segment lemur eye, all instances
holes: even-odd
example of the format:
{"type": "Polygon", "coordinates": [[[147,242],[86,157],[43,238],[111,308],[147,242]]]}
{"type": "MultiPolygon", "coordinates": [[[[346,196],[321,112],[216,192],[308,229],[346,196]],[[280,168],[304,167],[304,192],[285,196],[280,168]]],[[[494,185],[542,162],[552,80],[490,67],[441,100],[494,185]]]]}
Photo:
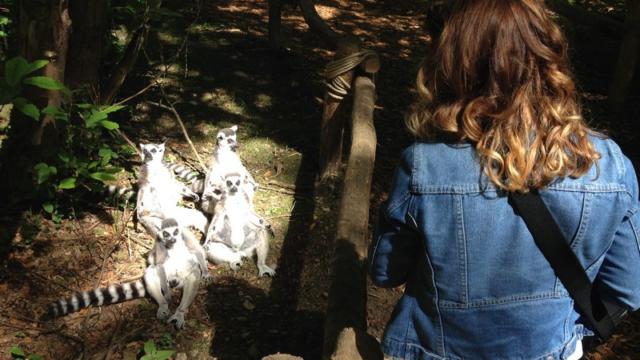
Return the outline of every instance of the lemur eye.
{"type": "Polygon", "coordinates": [[[240,185],[240,181],[238,179],[236,182],[236,185],[240,186],[238,185],[240,185]]]}
{"type": "Polygon", "coordinates": [[[173,235],[176,236],[177,236],[179,231],[177,230],[179,229],[175,229],[173,235]]]}
{"type": "Polygon", "coordinates": [[[155,148],[151,150],[152,153],[156,153],[157,151],[155,148]]]}
{"type": "Polygon", "coordinates": [[[224,136],[222,135],[220,135],[216,138],[219,140],[223,140],[224,138],[224,136]]]}
{"type": "Polygon", "coordinates": [[[169,237],[170,235],[170,233],[166,231],[163,232],[163,237],[169,237]]]}
{"type": "Polygon", "coordinates": [[[226,182],[227,186],[232,186],[233,184],[231,181],[227,180],[226,182]]]}

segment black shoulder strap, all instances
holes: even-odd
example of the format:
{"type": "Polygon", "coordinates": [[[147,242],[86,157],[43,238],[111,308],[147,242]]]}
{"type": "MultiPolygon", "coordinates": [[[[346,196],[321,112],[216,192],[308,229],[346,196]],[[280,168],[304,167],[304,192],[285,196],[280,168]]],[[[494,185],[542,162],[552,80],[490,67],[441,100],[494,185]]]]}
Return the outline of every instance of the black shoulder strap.
{"type": "Polygon", "coordinates": [[[537,192],[532,191],[526,194],[518,193],[513,193],[509,195],[512,205],[525,222],[537,245],[572,298],[578,311],[585,319],[588,325],[600,339],[605,340],[611,335],[614,330],[616,323],[612,318],[597,292],[593,287],[582,266],[558,227],[545,204],[537,192]]]}

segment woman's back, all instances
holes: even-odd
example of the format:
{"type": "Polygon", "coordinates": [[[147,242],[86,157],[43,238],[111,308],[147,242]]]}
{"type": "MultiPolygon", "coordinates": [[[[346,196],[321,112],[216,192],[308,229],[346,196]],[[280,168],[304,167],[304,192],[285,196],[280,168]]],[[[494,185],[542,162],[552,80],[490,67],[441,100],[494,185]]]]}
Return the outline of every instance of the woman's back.
{"type": "Polygon", "coordinates": [[[417,78],[417,98],[407,118],[408,131],[420,141],[404,153],[387,205],[383,206],[372,249],[370,274],[379,286],[395,286],[406,283],[406,289],[388,325],[383,342],[383,352],[394,357],[429,359],[575,359],[581,355],[581,338],[592,333],[585,330],[569,296],[534,241],[525,224],[508,202],[508,192],[539,191],[563,234],[605,299],[634,310],[640,307],[640,220],[637,179],[631,165],[613,141],[603,139],[584,122],[568,61],[566,40],[541,0],[457,0],[432,56],[421,65],[417,78]]]}
{"type": "MultiPolygon", "coordinates": [[[[474,147],[467,145],[451,145],[440,143],[416,143],[405,152],[379,229],[377,243],[371,255],[371,275],[375,283],[382,286],[392,286],[406,282],[406,290],[387,328],[383,345],[388,354],[404,358],[437,359],[564,359],[573,352],[578,340],[591,333],[584,331],[573,308],[573,302],[534,242],[522,219],[515,215],[505,193],[496,189],[481,173],[474,147]],[[398,232],[396,226],[409,227],[398,232]],[[383,229],[392,229],[393,237],[383,229]]],[[[632,308],[640,307],[640,259],[637,231],[640,227],[637,214],[633,224],[628,220],[638,209],[637,181],[632,166],[613,141],[591,137],[601,159],[583,177],[554,182],[540,194],[592,280],[600,270],[599,283],[606,294],[632,308]],[[620,264],[636,264],[620,270],[620,264]]]]}

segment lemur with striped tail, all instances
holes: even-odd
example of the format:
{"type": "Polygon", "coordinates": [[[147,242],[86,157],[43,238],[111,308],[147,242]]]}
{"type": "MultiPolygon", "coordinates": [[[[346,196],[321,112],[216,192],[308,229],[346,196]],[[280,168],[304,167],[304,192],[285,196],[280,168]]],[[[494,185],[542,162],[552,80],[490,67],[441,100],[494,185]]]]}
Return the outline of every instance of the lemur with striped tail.
{"type": "Polygon", "coordinates": [[[161,224],[154,246],[148,257],[148,265],[142,278],[135,281],[77,293],[68,298],[59,300],[50,305],[43,319],[51,319],[63,316],[91,306],[100,306],[114,304],[148,296],[152,297],[158,304],[157,318],[174,324],[177,329],[184,329],[185,321],[184,317],[195,298],[201,280],[209,277],[204,251],[199,243],[189,231],[184,231],[175,219],[164,219],[161,224]],[[171,292],[174,288],[183,290],[180,303],[174,314],[170,316],[169,304],[171,297],[171,292]]]}
{"type": "Polygon", "coordinates": [[[228,128],[224,128],[219,131],[216,136],[216,148],[209,164],[209,170],[205,178],[201,207],[206,213],[214,215],[217,201],[221,193],[221,189],[225,186],[223,182],[226,175],[234,173],[240,174],[242,183],[243,193],[250,198],[248,202],[252,205],[253,197],[257,188],[257,183],[243,164],[237,152],[239,145],[237,139],[237,134],[238,126],[235,125],[228,128]]]}
{"type": "Polygon", "coordinates": [[[197,210],[178,206],[178,203],[182,196],[189,197],[198,202],[200,197],[185,185],[177,181],[162,161],[165,148],[164,144],[140,144],[143,154],[143,165],[140,170],[138,182],[138,192],[136,206],[137,218],[150,233],[154,234],[163,219],[174,218],[181,224],[185,226],[193,226],[204,234],[208,220],[204,214],[197,210]]]}
{"type": "MultiPolygon", "coordinates": [[[[165,163],[165,165],[170,172],[174,174],[175,178],[186,183],[188,188],[196,194],[202,194],[204,187],[204,175],[201,174],[184,164],[178,163],[165,163]]],[[[127,201],[137,196],[137,185],[132,186],[107,185],[102,192],[106,198],[110,200],[127,201]]]]}
{"type": "Polygon", "coordinates": [[[269,250],[268,233],[273,234],[270,225],[254,212],[252,205],[245,194],[242,185],[242,175],[233,173],[227,175],[224,179],[224,187],[215,208],[215,213],[207,231],[204,247],[208,260],[216,264],[228,263],[233,270],[238,270],[244,257],[250,257],[256,254],[258,271],[259,276],[275,276],[275,270],[265,264],[269,250]]]}

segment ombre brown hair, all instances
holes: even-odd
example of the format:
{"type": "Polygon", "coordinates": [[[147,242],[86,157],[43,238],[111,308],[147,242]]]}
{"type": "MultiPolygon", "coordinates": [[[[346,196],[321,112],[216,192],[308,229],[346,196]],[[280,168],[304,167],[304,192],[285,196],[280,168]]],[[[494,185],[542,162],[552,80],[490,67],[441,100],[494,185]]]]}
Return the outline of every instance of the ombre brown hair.
{"type": "Polygon", "coordinates": [[[461,0],[455,5],[441,35],[434,53],[422,63],[417,78],[418,99],[413,105],[406,121],[408,129],[416,138],[428,140],[446,139],[474,144],[484,172],[498,188],[509,191],[525,191],[544,187],[557,178],[569,176],[580,177],[600,158],[588,136],[595,133],[584,122],[578,102],[567,54],[567,43],[561,31],[548,15],[542,0],[461,0]]]}

